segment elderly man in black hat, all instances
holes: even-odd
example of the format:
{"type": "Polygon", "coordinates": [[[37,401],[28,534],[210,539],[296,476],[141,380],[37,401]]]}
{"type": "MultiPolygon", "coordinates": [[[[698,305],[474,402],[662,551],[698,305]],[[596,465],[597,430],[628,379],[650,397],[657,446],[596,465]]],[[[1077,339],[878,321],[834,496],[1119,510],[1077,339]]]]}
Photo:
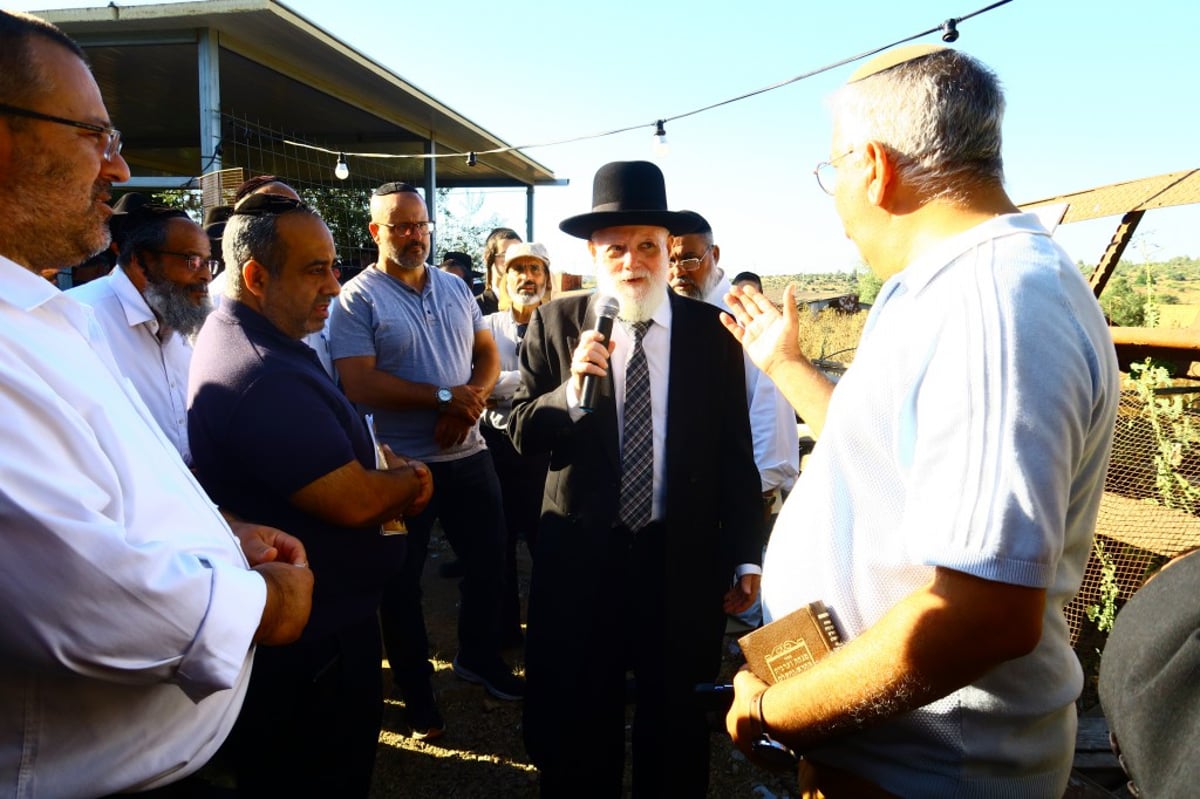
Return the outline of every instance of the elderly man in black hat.
{"type": "Polygon", "coordinates": [[[550,461],[530,597],[527,649],[526,745],[540,771],[542,796],[622,795],[627,670],[634,673],[633,775],[635,796],[704,797],[708,779],[708,731],[694,692],[695,683],[713,680],[719,666],[725,612],[744,610],[757,594],[757,575],[737,573],[760,560],[762,536],[758,476],[754,466],[741,354],[724,339],[716,307],[671,294],[667,286],[668,236],[690,233],[691,217],[667,210],[663,173],[648,162],[615,162],[603,166],[594,177],[593,212],[563,220],[561,230],[588,241],[600,290],[597,295],[562,298],[536,310],[524,339],[521,357],[522,382],[509,423],[511,439],[522,454],[549,453],[550,461]],[[594,329],[608,294],[620,305],[609,342],[594,329]],[[594,398],[581,404],[581,396],[594,388],[594,398]]]}

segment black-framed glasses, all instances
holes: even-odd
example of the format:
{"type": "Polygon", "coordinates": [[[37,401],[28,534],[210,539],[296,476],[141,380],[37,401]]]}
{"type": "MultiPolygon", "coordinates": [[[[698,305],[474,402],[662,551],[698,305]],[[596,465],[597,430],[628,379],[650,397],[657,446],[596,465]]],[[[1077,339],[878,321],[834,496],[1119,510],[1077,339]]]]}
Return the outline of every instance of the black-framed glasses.
{"type": "Polygon", "coordinates": [[[700,267],[704,259],[712,249],[713,245],[709,243],[700,255],[696,257],[681,259],[669,258],[669,265],[673,268],[677,268],[686,271],[694,271],[700,267]]]}
{"type": "Polygon", "coordinates": [[[827,161],[820,162],[813,171],[819,186],[825,193],[831,196],[835,194],[837,182],[837,174],[836,163],[854,152],[853,147],[845,152],[827,161]]]}
{"type": "Polygon", "coordinates": [[[434,230],[435,223],[428,221],[423,222],[401,223],[376,223],[381,227],[387,228],[397,235],[402,236],[409,236],[415,233],[422,236],[426,235],[434,230]]]}
{"type": "Polygon", "coordinates": [[[110,162],[121,152],[122,144],[120,131],[110,126],[106,126],[73,120],[5,104],[0,104],[0,112],[8,115],[46,121],[82,129],[102,137],[104,144],[103,157],[105,161],[110,162]]]}
{"type": "Polygon", "coordinates": [[[152,250],[151,252],[157,255],[163,255],[176,257],[182,259],[190,272],[197,272],[201,269],[207,267],[210,273],[215,273],[221,265],[219,260],[192,253],[187,253],[159,250],[152,250]]]}

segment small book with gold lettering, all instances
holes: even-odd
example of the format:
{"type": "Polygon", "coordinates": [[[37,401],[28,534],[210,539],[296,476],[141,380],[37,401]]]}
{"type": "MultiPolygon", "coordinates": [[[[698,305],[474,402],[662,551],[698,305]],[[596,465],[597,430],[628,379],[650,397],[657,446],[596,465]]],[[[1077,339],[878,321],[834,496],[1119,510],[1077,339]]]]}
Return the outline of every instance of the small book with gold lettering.
{"type": "Polygon", "coordinates": [[[738,643],[753,673],[766,683],[772,684],[806,670],[843,642],[823,601],[815,601],[742,636],[738,643]]]}

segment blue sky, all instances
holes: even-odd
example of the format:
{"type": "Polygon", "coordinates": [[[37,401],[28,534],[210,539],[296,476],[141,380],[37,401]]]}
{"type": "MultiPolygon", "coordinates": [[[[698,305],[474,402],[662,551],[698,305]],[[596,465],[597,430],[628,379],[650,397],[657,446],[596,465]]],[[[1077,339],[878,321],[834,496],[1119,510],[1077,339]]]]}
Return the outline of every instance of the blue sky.
{"type": "MultiPolygon", "coordinates": [[[[989,5],[989,0],[860,0],[854,3],[771,0],[738,3],[611,0],[604,2],[456,2],[404,4],[379,0],[288,0],[287,6],[511,144],[552,141],[643,123],[649,127],[616,136],[528,151],[572,185],[536,191],[535,237],[547,244],[557,267],[587,272],[585,246],[557,231],[558,220],[590,209],[591,179],[597,167],[610,160],[654,159],[665,170],[670,205],[700,211],[711,221],[727,272],[753,269],[765,274],[849,269],[860,263],[827,198],[812,180],[813,165],[828,157],[830,125],[823,99],[854,70],[854,64],[761,95],[668,124],[669,155],[657,158],[651,149],[653,122],[774,84],[852,55],[893,42],[989,5]]],[[[1008,191],[1017,202],[1198,166],[1193,144],[1197,138],[1199,60],[1195,54],[1200,5],[1176,0],[1016,0],[960,24],[958,46],[995,69],[1006,89],[1005,157],[1008,191]]],[[[1149,212],[1127,259],[1200,256],[1200,205],[1149,212]]],[[[1118,221],[1116,217],[1061,227],[1057,236],[1075,260],[1096,263],[1118,221]]],[[[488,192],[484,208],[517,229],[524,229],[524,192],[488,192]]],[[[88,2],[17,2],[25,10],[82,7],[88,2]]]]}

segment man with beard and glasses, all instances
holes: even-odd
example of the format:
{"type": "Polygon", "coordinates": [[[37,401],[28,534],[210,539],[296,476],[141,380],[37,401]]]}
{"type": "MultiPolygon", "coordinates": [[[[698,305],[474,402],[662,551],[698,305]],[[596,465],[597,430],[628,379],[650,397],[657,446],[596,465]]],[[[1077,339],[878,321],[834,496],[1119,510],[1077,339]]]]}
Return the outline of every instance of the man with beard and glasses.
{"type": "Polygon", "coordinates": [[[129,214],[124,224],[117,268],[105,276],[69,291],[68,295],[93,309],[123,374],[130,379],[157,422],[187,464],[192,462],[188,441],[186,398],[189,365],[192,357],[191,337],[199,330],[211,308],[207,289],[216,262],[210,257],[210,242],[204,231],[181,210],[153,204],[143,204],[129,214]]]}
{"type": "Polygon", "coordinates": [[[429,644],[421,603],[420,580],[433,524],[438,521],[463,566],[458,623],[458,651],[452,666],[457,677],[480,684],[497,699],[520,700],[525,684],[501,658],[500,606],[503,589],[505,529],[500,488],[493,462],[478,427],[501,366],[496,345],[466,282],[427,263],[432,225],[425,202],[413,185],[389,182],[376,189],[370,200],[370,233],[379,248],[379,260],[347,283],[333,311],[331,326],[334,361],[347,395],[363,412],[373,414],[380,441],[428,464],[434,478],[434,495],[425,511],[408,519],[408,553],[403,570],[385,588],[381,608],[384,643],[396,687],[404,701],[408,721],[416,737],[437,737],[445,728],[432,689],[429,644]]]}
{"type": "MultiPolygon", "coordinates": [[[[794,484],[799,471],[799,440],[794,410],[774,385],[746,354],[744,358],[746,386],[756,465],[760,476],[763,518],[768,522],[794,484]]],[[[671,238],[668,276],[672,290],[678,294],[702,301],[728,311],[724,298],[731,285],[719,265],[721,250],[715,242],[711,226],[704,217],[694,211],[682,211],[694,220],[693,232],[671,238]]],[[[738,616],[739,620],[754,627],[760,626],[762,620],[761,605],[757,600],[748,610],[738,616]]]]}
{"type": "Polygon", "coordinates": [[[517,573],[517,551],[519,539],[524,536],[529,552],[533,554],[548,463],[547,455],[523,456],[516,452],[506,432],[514,392],[520,384],[519,350],[533,312],[551,298],[550,258],[543,244],[531,242],[511,244],[506,251],[499,301],[500,310],[485,317],[497,344],[501,361],[501,372],[482,422],[481,430],[494,460],[502,491],[507,532],[504,597],[501,621],[503,644],[507,647],[519,646],[523,641],[517,573]]]}
{"type": "Polygon", "coordinates": [[[323,327],[331,303],[338,294],[333,238],[320,218],[297,199],[258,193],[238,204],[225,228],[222,247],[231,272],[224,299],[197,337],[191,376],[189,416],[197,478],[221,507],[243,518],[286,527],[304,538],[316,582],[311,619],[298,642],[258,653],[244,708],[224,748],[237,778],[239,795],[253,797],[273,795],[366,796],[369,790],[382,714],[378,605],[384,580],[399,570],[404,557],[405,537],[384,534],[380,524],[422,510],[433,488],[426,466],[384,450],[388,469],[376,469],[376,455],[367,426],[326,373],[302,337],[323,327]],[[291,759],[283,770],[264,762],[262,744],[267,740],[291,759]]]}
{"type": "Polygon", "coordinates": [[[601,167],[594,179],[592,212],[563,220],[559,228],[588,242],[597,277],[598,295],[561,298],[535,311],[521,349],[521,380],[507,428],[518,451],[525,455],[548,453],[550,460],[530,592],[526,668],[528,688],[524,720],[525,743],[539,771],[542,796],[622,796],[627,671],[633,671],[636,708],[632,732],[633,796],[704,797],[708,785],[709,731],[694,686],[715,679],[721,660],[725,613],[745,611],[757,594],[762,545],[762,513],[748,418],[742,352],[730,346],[715,307],[673,294],[668,287],[668,236],[691,233],[694,217],[668,210],[663,174],[649,162],[614,162],[601,167]],[[596,331],[597,308],[606,294],[620,302],[609,343],[596,331]],[[581,406],[582,387],[588,379],[597,381],[590,411],[581,406]]]}
{"type": "Polygon", "coordinates": [[[92,313],[40,277],[40,270],[80,262],[107,247],[110,187],[131,177],[98,87],[78,46],[60,30],[32,16],[0,10],[0,384],[0,472],[0,682],[0,795],[60,799],[128,792],[188,797],[198,769],[213,755],[234,723],[250,677],[256,643],[281,644],[297,639],[308,618],[312,579],[300,541],[270,527],[225,523],[118,366],[92,313]]]}

